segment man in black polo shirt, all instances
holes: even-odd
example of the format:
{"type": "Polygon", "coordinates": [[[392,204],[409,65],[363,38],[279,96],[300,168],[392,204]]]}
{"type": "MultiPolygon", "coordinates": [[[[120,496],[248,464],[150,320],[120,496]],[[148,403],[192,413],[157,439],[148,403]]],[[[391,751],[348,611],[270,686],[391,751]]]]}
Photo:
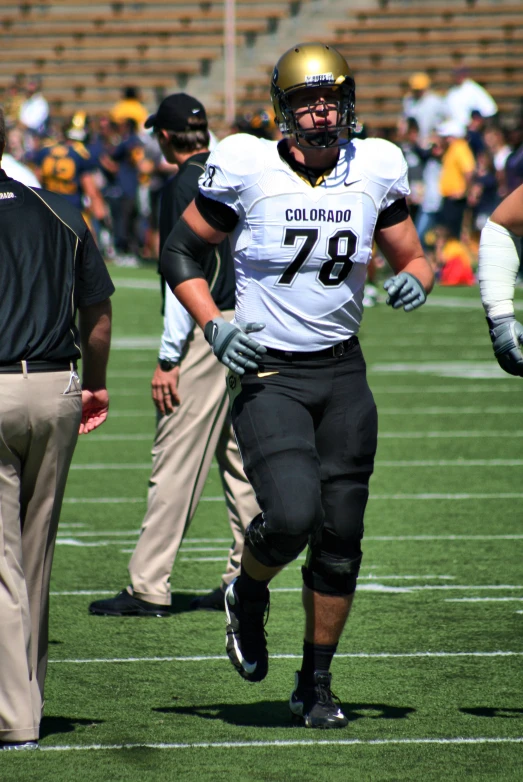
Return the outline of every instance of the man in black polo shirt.
{"type": "MultiPolygon", "coordinates": [[[[129,565],[131,585],[112,598],[93,602],[88,609],[94,614],[118,616],[169,616],[171,604],[170,576],[179,547],[197,507],[214,455],[216,456],[225,493],[230,524],[234,538],[221,586],[191,603],[193,609],[224,610],[224,589],[237,575],[243,547],[245,528],[259,511],[253,491],[244,474],[242,464],[230,423],[224,370],[217,363],[202,333],[171,291],[164,286],[164,331],[161,340],[158,363],[152,379],[152,394],[158,415],[147,509],[137,544],[129,565]]],[[[179,173],[165,185],[161,195],[160,219],[160,249],[164,246],[172,228],[198,191],[198,181],[209,155],[209,135],[205,110],[201,103],[186,93],[169,95],[162,101],[156,113],[146,120],[145,127],[153,127],[167,162],[179,164],[179,173]]],[[[234,270],[227,242],[201,258],[213,297],[224,312],[224,317],[230,320],[234,313],[234,270]]]]}
{"type": "MultiPolygon", "coordinates": [[[[106,420],[109,402],[106,386],[106,368],[110,342],[112,281],[81,214],[60,196],[43,190],[30,188],[10,178],[0,168],[0,288],[2,295],[0,318],[0,749],[37,749],[47,663],[49,586],[55,539],[66,480],[78,434],[90,432],[106,420]],[[76,363],[83,356],[82,386],[76,371],[76,363]],[[74,323],[78,310],[79,328],[74,323]]],[[[3,112],[0,108],[0,163],[6,140],[3,112]]]]}

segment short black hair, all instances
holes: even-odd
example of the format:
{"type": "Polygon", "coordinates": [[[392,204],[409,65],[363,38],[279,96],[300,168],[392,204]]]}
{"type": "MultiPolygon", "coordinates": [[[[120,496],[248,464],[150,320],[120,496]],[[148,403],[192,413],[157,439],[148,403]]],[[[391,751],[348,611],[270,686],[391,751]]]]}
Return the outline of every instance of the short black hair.
{"type": "Polygon", "coordinates": [[[127,86],[124,91],[124,95],[125,99],[137,99],[138,95],[138,91],[137,87],[133,86],[127,86]]]}

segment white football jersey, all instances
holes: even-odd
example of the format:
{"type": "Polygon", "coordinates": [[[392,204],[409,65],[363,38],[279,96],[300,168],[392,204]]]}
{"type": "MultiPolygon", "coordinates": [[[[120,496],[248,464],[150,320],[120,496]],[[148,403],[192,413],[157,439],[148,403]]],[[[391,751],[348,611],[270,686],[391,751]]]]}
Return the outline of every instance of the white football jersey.
{"type": "Polygon", "coordinates": [[[362,299],[368,264],[371,258],[375,225],[380,212],[409,193],[406,163],[400,148],[382,139],[355,140],[341,147],[337,166],[315,187],[304,181],[279,155],[276,143],[245,134],[236,134],[222,140],[208,158],[205,171],[198,183],[205,196],[228,205],[240,218],[230,238],[236,273],[236,323],[263,322],[266,328],[254,337],[268,347],[299,351],[314,351],[333,345],[358,332],[363,310],[362,299]]]}

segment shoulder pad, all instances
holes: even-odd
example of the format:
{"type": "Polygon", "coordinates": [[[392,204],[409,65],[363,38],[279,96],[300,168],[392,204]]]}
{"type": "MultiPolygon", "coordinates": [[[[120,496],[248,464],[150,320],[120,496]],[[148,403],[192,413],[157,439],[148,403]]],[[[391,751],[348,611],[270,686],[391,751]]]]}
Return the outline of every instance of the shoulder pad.
{"type": "Polygon", "coordinates": [[[247,172],[253,175],[256,171],[266,168],[266,156],[270,145],[277,142],[268,142],[249,134],[239,133],[228,136],[220,141],[211,154],[219,161],[221,166],[226,168],[232,174],[243,175],[247,172]]]}
{"type": "Polygon", "coordinates": [[[369,138],[364,140],[356,139],[353,142],[355,146],[357,157],[361,157],[360,163],[364,169],[365,173],[372,179],[376,176],[385,181],[396,181],[403,173],[406,165],[402,151],[398,146],[387,140],[378,138],[369,138]]]}

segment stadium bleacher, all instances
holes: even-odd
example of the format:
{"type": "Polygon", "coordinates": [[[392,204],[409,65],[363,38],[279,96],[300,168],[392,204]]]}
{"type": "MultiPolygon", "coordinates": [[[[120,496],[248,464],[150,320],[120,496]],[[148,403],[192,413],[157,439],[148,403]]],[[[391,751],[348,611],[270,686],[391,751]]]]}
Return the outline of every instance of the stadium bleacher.
{"type": "MultiPolygon", "coordinates": [[[[147,105],[153,106],[163,93],[189,88],[197,79],[200,97],[206,101],[213,126],[220,130],[223,124],[224,102],[222,74],[224,0],[148,0],[107,2],[79,0],[45,0],[18,2],[6,0],[0,10],[0,28],[4,31],[0,60],[0,88],[6,88],[17,74],[42,76],[43,89],[55,115],[67,114],[82,98],[82,107],[89,112],[105,111],[117,100],[124,85],[137,84],[147,105]]],[[[345,54],[355,71],[358,87],[358,114],[369,125],[385,127],[395,124],[410,74],[421,69],[430,74],[434,89],[444,92],[451,85],[451,69],[457,65],[468,65],[474,78],[489,90],[504,112],[518,111],[522,91],[517,80],[523,65],[523,3],[491,0],[408,2],[400,0],[380,0],[340,12],[340,2],[321,3],[322,33],[345,54]]],[[[239,53],[249,51],[253,66],[246,75],[240,68],[236,94],[239,111],[251,110],[268,103],[268,79],[273,65],[275,32],[283,20],[300,19],[301,12],[315,0],[289,0],[283,1],[237,0],[236,41],[239,53]]],[[[302,40],[315,40],[321,29],[310,25],[302,40]]]]}

